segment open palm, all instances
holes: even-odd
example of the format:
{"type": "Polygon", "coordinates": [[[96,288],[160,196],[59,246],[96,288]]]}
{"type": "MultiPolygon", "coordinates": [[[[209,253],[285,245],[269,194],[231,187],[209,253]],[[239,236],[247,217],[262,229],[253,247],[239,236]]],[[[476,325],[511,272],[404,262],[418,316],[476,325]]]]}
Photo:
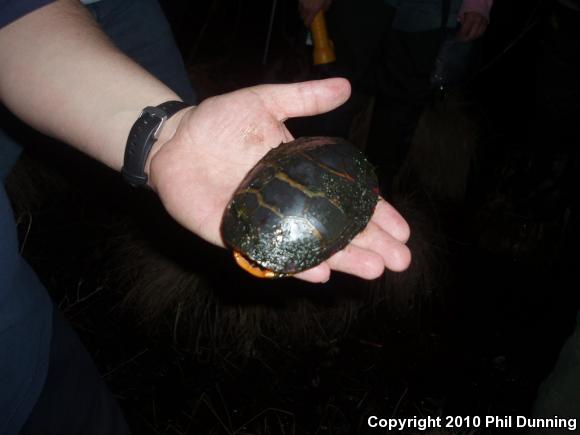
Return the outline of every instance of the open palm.
{"type": "MultiPolygon", "coordinates": [[[[350,87],[347,81],[340,79],[327,80],[285,85],[266,85],[249,88],[211,98],[185,113],[173,138],[160,148],[151,161],[150,178],[151,185],[158,193],[169,213],[184,226],[206,240],[219,246],[223,246],[220,230],[221,219],[226,206],[236,188],[247,173],[270,149],[294,139],[283,123],[290,117],[314,115],[334,109],[349,98],[350,87]]],[[[328,280],[331,268],[367,278],[374,278],[381,275],[385,267],[400,271],[408,266],[411,256],[405,244],[409,234],[409,228],[403,218],[386,202],[381,200],[368,227],[344,249],[320,265],[295,276],[310,281],[319,282],[328,280]]]]}

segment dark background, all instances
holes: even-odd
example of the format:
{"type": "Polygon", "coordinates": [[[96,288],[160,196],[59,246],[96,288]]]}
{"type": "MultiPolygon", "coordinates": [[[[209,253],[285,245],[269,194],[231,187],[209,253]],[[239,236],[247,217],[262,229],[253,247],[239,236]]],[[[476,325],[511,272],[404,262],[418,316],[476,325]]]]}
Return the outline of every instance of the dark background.
{"type": "MultiPolygon", "coordinates": [[[[529,415],[541,381],[550,373],[563,343],[572,332],[578,307],[576,260],[578,222],[575,184],[577,126],[572,121],[579,108],[558,97],[578,87],[565,73],[578,66],[561,62],[573,51],[574,34],[564,35],[554,30],[552,2],[498,1],[482,45],[481,69],[461,91],[481,132],[464,199],[444,202],[417,192],[405,192],[392,199],[412,225],[414,265],[402,277],[391,274],[371,284],[339,275],[321,287],[290,281],[259,283],[233,268],[228,254],[201,244],[171,223],[148,193],[130,191],[113,174],[70,152],[60,151],[56,159],[37,149],[28,149],[13,177],[12,188],[24,253],[82,338],[121,405],[135,434],[227,433],[365,433],[367,416],[400,417],[448,415],[529,415]],[[149,303],[140,286],[156,294],[149,303]]],[[[267,64],[262,64],[272,2],[217,1],[193,2],[169,0],[162,2],[200,98],[259,83],[302,80],[318,73],[308,68],[308,50],[303,44],[305,33],[294,1],[278,0],[267,64]]],[[[307,134],[317,134],[315,122],[290,127],[307,134]]]]}

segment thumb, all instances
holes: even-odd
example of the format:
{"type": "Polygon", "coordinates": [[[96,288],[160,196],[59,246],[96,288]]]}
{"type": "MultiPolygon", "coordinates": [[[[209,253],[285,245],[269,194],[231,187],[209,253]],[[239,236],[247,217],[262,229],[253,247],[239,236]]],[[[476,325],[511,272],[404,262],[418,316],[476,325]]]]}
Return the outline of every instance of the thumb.
{"type": "Polygon", "coordinates": [[[267,108],[278,120],[283,121],[289,118],[315,115],[324,113],[334,109],[347,101],[350,96],[351,90],[350,84],[346,79],[340,78],[333,78],[329,79],[278,85],[261,85],[248,89],[249,91],[257,94],[265,104],[267,108]]]}

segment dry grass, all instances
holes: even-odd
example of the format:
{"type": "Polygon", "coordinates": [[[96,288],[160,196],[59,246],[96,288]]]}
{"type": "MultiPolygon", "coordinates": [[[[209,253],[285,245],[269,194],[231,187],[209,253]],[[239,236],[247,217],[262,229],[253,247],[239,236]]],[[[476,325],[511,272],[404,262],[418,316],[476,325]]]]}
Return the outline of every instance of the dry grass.
{"type": "MultiPolygon", "coordinates": [[[[86,236],[98,239],[77,241],[83,246],[101,252],[96,262],[108,258],[103,264],[90,264],[96,270],[102,270],[111,288],[117,288],[124,299],[124,305],[150,333],[196,354],[213,355],[226,360],[236,355],[258,356],[263,348],[285,349],[289,346],[323,345],[331,349],[332,343],[351,334],[360,322],[376,322],[376,333],[389,331],[400,317],[414,318],[418,328],[426,312],[446,279],[446,253],[445,242],[433,211],[419,196],[405,194],[394,200],[396,206],[410,223],[413,234],[409,244],[413,254],[413,262],[409,270],[401,274],[386,272],[383,278],[370,282],[335,274],[330,283],[321,286],[311,285],[294,280],[260,281],[248,276],[237,268],[227,253],[203,244],[172,221],[154,197],[141,198],[132,193],[132,197],[116,199],[123,207],[118,210],[109,205],[103,213],[99,201],[82,203],[82,207],[95,207],[99,210],[79,210],[82,219],[93,219],[99,223],[80,222],[94,231],[86,236]]],[[[12,195],[20,212],[24,234],[34,213],[28,213],[49,197],[51,184],[64,185],[61,176],[45,169],[37,162],[24,159],[14,173],[12,195]]],[[[74,221],[80,217],[69,216],[74,221]]]]}
{"type": "Polygon", "coordinates": [[[298,343],[304,346],[314,343],[328,343],[349,335],[363,312],[366,317],[380,310],[380,328],[386,331],[393,322],[384,316],[385,309],[396,317],[419,315],[445,281],[445,242],[438,229],[436,219],[409,195],[398,201],[397,206],[411,223],[413,234],[410,244],[413,254],[413,263],[409,270],[401,274],[386,272],[383,278],[369,282],[336,274],[328,285],[316,286],[289,279],[274,281],[260,281],[247,276],[234,265],[228,254],[218,252],[198,262],[207,247],[192,248],[175,246],[181,243],[195,245],[195,241],[186,236],[180,236],[181,230],[174,228],[176,235],[167,236],[172,224],[162,225],[171,252],[123,225],[121,235],[110,239],[113,261],[124,292],[126,306],[133,308],[142,322],[151,332],[169,334],[176,343],[198,353],[208,349],[227,354],[255,355],[264,341],[281,348],[298,343]]]}
{"type": "Polygon", "coordinates": [[[474,161],[475,153],[480,137],[479,126],[471,113],[472,109],[459,93],[447,95],[443,100],[434,102],[424,109],[414,133],[408,155],[399,173],[398,182],[403,185],[418,183],[436,198],[447,200],[461,200],[465,195],[469,173],[474,161]]]}

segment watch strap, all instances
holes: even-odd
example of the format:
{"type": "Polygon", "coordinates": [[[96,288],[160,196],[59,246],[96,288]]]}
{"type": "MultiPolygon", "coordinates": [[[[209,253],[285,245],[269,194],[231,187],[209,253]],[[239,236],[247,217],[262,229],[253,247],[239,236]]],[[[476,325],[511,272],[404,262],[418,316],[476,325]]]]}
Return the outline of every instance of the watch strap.
{"type": "Polygon", "coordinates": [[[146,162],[153,145],[157,141],[160,132],[166,120],[181,110],[191,105],[180,101],[168,101],[155,107],[151,106],[144,108],[139,117],[130,130],[125,150],[123,167],[121,172],[125,180],[134,187],[143,187],[147,186],[148,178],[144,171],[146,162]]]}

